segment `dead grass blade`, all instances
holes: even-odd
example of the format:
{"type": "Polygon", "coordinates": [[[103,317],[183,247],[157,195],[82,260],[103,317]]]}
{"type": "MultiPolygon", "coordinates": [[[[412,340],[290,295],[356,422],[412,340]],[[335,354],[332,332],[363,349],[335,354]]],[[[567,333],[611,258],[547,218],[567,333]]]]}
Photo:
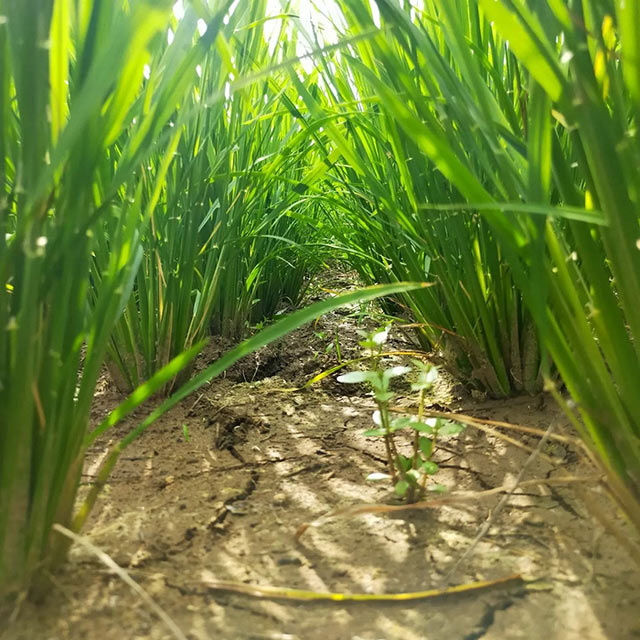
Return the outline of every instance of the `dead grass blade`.
{"type": "Polygon", "coordinates": [[[570,484],[588,485],[602,482],[604,477],[599,475],[591,476],[567,476],[556,478],[535,479],[519,482],[515,487],[513,481],[488,490],[459,492],[435,499],[406,504],[394,505],[370,504],[352,505],[334,510],[310,522],[304,523],[298,528],[294,538],[299,539],[310,527],[317,528],[321,526],[329,520],[338,517],[348,517],[370,513],[387,513],[411,510],[420,510],[440,507],[445,505],[479,501],[503,493],[509,494],[516,488],[570,484]]]}
{"type": "Polygon", "coordinates": [[[127,571],[121,567],[106,553],[94,545],[87,539],[58,524],[53,524],[53,529],[86,549],[94,555],[124,582],[138,595],[145,604],[167,627],[171,632],[173,636],[179,640],[187,640],[187,637],[178,626],[171,618],[149,595],[140,585],[133,580],[127,571]]]}
{"type": "Polygon", "coordinates": [[[439,589],[433,589],[424,591],[392,594],[375,594],[318,592],[281,587],[249,585],[248,584],[217,580],[210,571],[204,570],[201,575],[201,582],[211,590],[232,592],[258,598],[263,598],[302,601],[361,602],[399,602],[419,600],[472,592],[497,586],[513,583],[518,585],[524,581],[519,573],[492,580],[480,581],[439,589]]]}

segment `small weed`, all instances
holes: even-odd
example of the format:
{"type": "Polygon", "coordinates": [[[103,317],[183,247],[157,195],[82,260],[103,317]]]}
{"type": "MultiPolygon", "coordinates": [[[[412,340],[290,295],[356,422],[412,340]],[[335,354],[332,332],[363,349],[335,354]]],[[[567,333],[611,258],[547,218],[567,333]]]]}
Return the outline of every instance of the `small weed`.
{"type": "Polygon", "coordinates": [[[318,359],[322,355],[326,355],[335,350],[336,357],[339,364],[342,364],[342,356],[338,333],[336,333],[332,339],[326,331],[314,331],[313,333],[314,337],[320,341],[325,342],[324,348],[320,351],[314,351],[314,359],[318,359]]]}
{"type": "Polygon", "coordinates": [[[407,366],[384,367],[383,348],[389,337],[390,324],[383,328],[370,334],[359,330],[362,339],[359,343],[371,360],[369,369],[349,372],[338,377],[338,381],[344,383],[366,383],[370,388],[378,408],[372,416],[375,427],[366,431],[364,436],[384,438],[389,474],[374,473],[368,476],[369,480],[391,479],[397,495],[411,502],[416,501],[426,490],[445,492],[447,488],[440,484],[427,485],[429,477],[437,473],[439,467],[432,459],[438,439],[458,434],[464,429],[463,425],[438,418],[423,418],[426,396],[432,389],[438,375],[436,367],[418,360],[411,360],[415,368],[407,366]],[[390,388],[391,380],[417,371],[417,376],[410,389],[418,393],[418,416],[391,416],[391,402],[396,395],[390,388]],[[408,457],[398,450],[395,433],[404,430],[412,431],[412,452],[408,457]]]}

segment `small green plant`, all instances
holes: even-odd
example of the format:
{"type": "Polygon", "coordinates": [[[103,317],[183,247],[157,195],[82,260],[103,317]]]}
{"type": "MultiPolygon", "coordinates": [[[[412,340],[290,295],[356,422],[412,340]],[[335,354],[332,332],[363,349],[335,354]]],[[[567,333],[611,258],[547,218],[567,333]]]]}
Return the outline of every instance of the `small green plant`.
{"type": "Polygon", "coordinates": [[[314,331],[313,335],[316,339],[325,343],[322,350],[315,350],[312,358],[317,359],[322,355],[326,355],[335,350],[335,353],[338,364],[342,364],[342,354],[339,340],[339,336],[336,332],[332,339],[326,331],[314,331]]]}
{"type": "Polygon", "coordinates": [[[378,408],[373,414],[374,427],[363,434],[370,437],[383,437],[386,451],[389,474],[373,473],[368,476],[369,480],[391,479],[397,496],[404,498],[409,502],[415,502],[427,490],[443,492],[447,488],[440,484],[427,486],[429,477],[437,473],[439,468],[432,458],[439,437],[455,435],[464,429],[463,425],[438,418],[424,418],[425,401],[437,378],[437,368],[430,364],[417,360],[412,360],[417,372],[417,377],[410,388],[419,394],[417,416],[392,416],[391,402],[396,395],[391,389],[391,380],[411,373],[414,369],[408,366],[397,366],[385,367],[383,349],[389,337],[390,324],[385,327],[372,333],[358,331],[363,338],[359,343],[370,358],[370,369],[350,372],[338,377],[338,381],[344,383],[366,383],[371,389],[378,408]],[[412,431],[412,446],[410,456],[399,451],[395,436],[396,431],[412,431]]]}

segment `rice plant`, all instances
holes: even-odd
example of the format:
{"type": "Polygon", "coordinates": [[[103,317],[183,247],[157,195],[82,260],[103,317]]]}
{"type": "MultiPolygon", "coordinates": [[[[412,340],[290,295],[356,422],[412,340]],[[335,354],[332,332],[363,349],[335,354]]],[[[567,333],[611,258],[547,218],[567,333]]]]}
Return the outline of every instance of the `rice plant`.
{"type": "MultiPolygon", "coordinates": [[[[219,33],[229,21],[231,1],[189,5],[170,45],[166,43],[172,3],[156,1],[71,3],[67,0],[14,2],[0,1],[0,103],[2,111],[0,143],[0,328],[0,604],[19,593],[44,593],[50,571],[64,560],[69,544],[51,529],[56,522],[77,531],[82,527],[120,453],[163,413],[236,360],[336,306],[422,286],[402,284],[354,292],[328,299],[283,319],[244,342],[182,386],[112,448],[85,500],[76,505],[77,491],[86,451],[93,441],[175,378],[204,346],[196,333],[175,349],[181,353],[165,362],[94,430],[88,433],[90,408],[99,375],[123,310],[131,308],[131,293],[137,283],[135,303],[140,306],[141,265],[158,259],[159,252],[146,235],[167,207],[166,196],[178,200],[179,184],[171,184],[172,171],[185,171],[174,163],[176,151],[197,143],[190,133],[208,107],[224,99],[224,94],[208,96],[209,103],[196,106],[193,97],[196,68],[216,64],[219,33]],[[194,38],[194,25],[202,32],[194,38]]],[[[193,300],[189,283],[174,300],[188,306],[193,300]]],[[[219,149],[207,147],[208,160],[215,166],[219,149]]],[[[265,69],[246,79],[246,86],[266,76],[265,69]]],[[[202,245],[194,246],[192,256],[202,254],[202,245]]]]}
{"type": "MultiPolygon", "coordinates": [[[[122,391],[130,391],[183,351],[213,332],[236,339],[243,336],[250,325],[273,315],[284,300],[295,305],[304,291],[304,282],[312,266],[321,264],[321,256],[305,248],[314,237],[314,201],[302,200],[305,189],[303,178],[312,170],[315,159],[309,139],[281,105],[282,91],[274,74],[232,93],[234,79],[247,78],[292,56],[285,48],[272,53],[263,33],[267,6],[265,1],[239,5],[222,27],[216,46],[197,68],[191,64],[192,90],[167,127],[169,132],[181,129],[169,170],[163,176],[162,156],[154,158],[142,169],[143,199],[149,201],[156,190],[161,194],[142,236],[144,254],[135,281],[133,293],[110,343],[110,370],[122,391]],[[185,120],[184,113],[196,115],[185,120]]],[[[174,40],[189,43],[198,35],[196,14],[189,12],[174,24],[174,40]]],[[[148,87],[154,86],[157,71],[168,65],[170,48],[150,64],[148,87]]],[[[98,257],[104,261],[110,250],[105,242],[98,257]]],[[[188,377],[188,369],[167,390],[188,377]]]]}
{"type": "MultiPolygon", "coordinates": [[[[140,140],[159,136],[164,105],[158,102],[145,112],[136,100],[149,45],[165,24],[167,6],[144,2],[128,7],[119,3],[86,2],[76,7],[61,0],[54,2],[1,2],[0,7],[1,86],[2,124],[0,226],[0,327],[0,558],[1,594],[23,586],[35,570],[48,563],[52,522],[70,523],[82,461],[82,448],[93,393],[113,325],[130,290],[132,270],[139,247],[140,202],[127,179],[127,169],[138,164],[149,150],[140,140]],[[90,261],[98,219],[113,219],[110,259],[95,290],[93,306],[88,305],[90,261]],[[116,151],[117,141],[135,116],[130,145],[116,151]],[[126,192],[126,201],[114,196],[126,192]]],[[[169,75],[160,82],[166,102],[177,100],[169,75]]]]}
{"type": "MultiPolygon", "coordinates": [[[[532,320],[488,222],[477,214],[462,210],[446,214],[426,208],[433,203],[458,202],[462,199],[454,184],[438,171],[432,159],[416,142],[413,131],[403,130],[378,94],[380,87],[403,100],[407,83],[415,83],[426,94],[420,103],[415,103],[415,117],[433,119],[439,113],[452,133],[455,125],[445,117],[451,103],[472,106],[475,98],[470,88],[457,81],[456,71],[446,63],[436,66],[422,63],[423,41],[404,42],[376,37],[324,55],[320,68],[310,71],[307,82],[321,89],[309,92],[293,74],[313,118],[330,121],[325,127],[328,144],[343,154],[344,162],[335,164],[329,175],[331,192],[335,194],[328,206],[342,218],[334,217],[333,232],[347,253],[349,261],[367,282],[386,282],[408,278],[432,278],[439,286],[406,295],[404,301],[419,327],[418,337],[460,380],[497,398],[521,391],[532,393],[541,390],[540,351],[532,320]]],[[[464,132],[466,149],[483,181],[499,180],[496,186],[511,200],[525,189],[520,159],[514,156],[507,175],[495,178],[494,170],[504,152],[495,142],[495,130],[482,131],[470,120],[464,132]]],[[[376,28],[368,4],[342,3],[344,14],[334,28],[350,29],[341,38],[376,28]]],[[[444,59],[451,55],[447,44],[439,37],[437,24],[420,23],[421,38],[440,38],[436,45],[444,59]]],[[[521,119],[514,116],[511,122],[505,122],[514,137],[521,134],[521,119]]],[[[486,89],[495,111],[499,112],[496,95],[486,89]]],[[[316,39],[309,46],[321,46],[316,39]]]]}
{"type": "Polygon", "coordinates": [[[441,4],[428,0],[417,6],[392,0],[376,0],[377,17],[365,0],[341,1],[349,37],[380,27],[377,35],[359,43],[359,51],[343,63],[368,78],[370,90],[361,97],[384,111],[451,186],[451,194],[438,200],[428,198],[416,204],[425,211],[467,211],[484,217],[534,320],[539,339],[554,362],[575,403],[575,411],[555,392],[607,472],[610,489],[636,525],[640,527],[640,424],[637,388],[640,372],[640,320],[638,302],[640,270],[638,243],[640,148],[637,129],[640,98],[638,39],[640,32],[640,5],[637,1],[615,2],[592,0],[541,3],[518,0],[457,0],[441,4]]]}

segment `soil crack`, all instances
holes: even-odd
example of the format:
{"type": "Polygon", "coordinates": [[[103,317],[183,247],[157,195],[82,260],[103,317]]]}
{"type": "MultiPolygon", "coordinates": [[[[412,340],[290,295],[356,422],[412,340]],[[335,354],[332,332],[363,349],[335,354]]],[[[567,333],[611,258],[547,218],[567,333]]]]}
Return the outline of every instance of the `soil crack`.
{"type": "Polygon", "coordinates": [[[224,500],[219,510],[218,515],[211,519],[206,527],[211,530],[218,530],[228,515],[231,511],[230,507],[233,503],[244,500],[250,497],[257,487],[258,482],[260,475],[256,469],[251,469],[249,478],[239,493],[224,500]]]}
{"type": "Polygon", "coordinates": [[[505,599],[501,600],[494,604],[487,605],[485,612],[473,631],[464,636],[463,640],[481,640],[489,631],[495,622],[496,614],[501,611],[505,611],[514,605],[516,601],[522,599],[526,595],[523,590],[521,593],[509,596],[505,599]]]}

